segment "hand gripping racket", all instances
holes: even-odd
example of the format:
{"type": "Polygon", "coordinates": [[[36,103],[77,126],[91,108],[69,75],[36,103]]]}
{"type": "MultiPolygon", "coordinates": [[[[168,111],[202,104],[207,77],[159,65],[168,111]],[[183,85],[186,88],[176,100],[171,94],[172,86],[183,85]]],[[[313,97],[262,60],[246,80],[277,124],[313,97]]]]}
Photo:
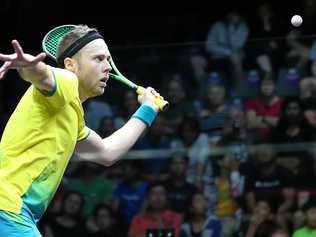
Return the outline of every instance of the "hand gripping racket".
{"type": "MultiPolygon", "coordinates": [[[[46,34],[42,41],[42,47],[44,52],[50,57],[54,60],[57,61],[56,56],[57,58],[57,52],[60,41],[63,37],[65,35],[71,31],[75,28],[75,25],[63,25],[54,28],[46,34]]],[[[112,58],[110,58],[109,61],[110,64],[114,73],[110,73],[110,77],[122,83],[132,89],[136,91],[136,93],[140,95],[144,94],[145,90],[145,88],[136,84],[128,79],[124,76],[119,71],[115,65],[112,58]]],[[[166,101],[160,96],[155,96],[154,101],[155,105],[157,106],[159,111],[163,111],[164,110],[168,107],[169,103],[166,101]]]]}

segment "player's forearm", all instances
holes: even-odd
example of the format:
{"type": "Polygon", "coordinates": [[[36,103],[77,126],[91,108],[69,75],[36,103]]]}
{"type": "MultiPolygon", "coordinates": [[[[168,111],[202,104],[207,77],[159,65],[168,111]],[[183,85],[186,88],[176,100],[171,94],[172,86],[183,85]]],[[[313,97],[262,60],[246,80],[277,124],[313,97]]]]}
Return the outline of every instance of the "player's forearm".
{"type": "Polygon", "coordinates": [[[54,86],[54,82],[51,73],[48,68],[46,64],[42,62],[40,62],[35,65],[27,67],[22,67],[18,69],[18,71],[23,80],[27,81],[31,83],[39,89],[47,91],[51,91],[52,90],[54,86]]]}
{"type": "Polygon", "coordinates": [[[106,138],[103,139],[104,149],[105,153],[103,154],[104,156],[105,163],[106,165],[110,165],[114,163],[132,147],[147,127],[145,123],[140,120],[136,118],[131,118],[125,125],[110,136],[106,138]]]}

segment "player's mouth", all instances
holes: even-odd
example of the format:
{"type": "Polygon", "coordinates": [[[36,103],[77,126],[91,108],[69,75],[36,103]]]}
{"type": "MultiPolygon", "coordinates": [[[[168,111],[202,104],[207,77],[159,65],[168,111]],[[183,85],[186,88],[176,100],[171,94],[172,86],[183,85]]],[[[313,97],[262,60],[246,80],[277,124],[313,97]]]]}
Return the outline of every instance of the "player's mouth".
{"type": "Polygon", "coordinates": [[[105,77],[100,80],[101,87],[106,87],[106,82],[108,81],[109,77],[105,77]]]}

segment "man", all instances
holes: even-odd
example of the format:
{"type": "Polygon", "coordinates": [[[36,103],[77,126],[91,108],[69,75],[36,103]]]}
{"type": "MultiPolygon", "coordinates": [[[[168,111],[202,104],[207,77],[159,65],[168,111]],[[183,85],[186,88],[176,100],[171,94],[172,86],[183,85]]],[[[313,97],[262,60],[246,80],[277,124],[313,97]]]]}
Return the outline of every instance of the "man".
{"type": "Polygon", "coordinates": [[[129,230],[128,237],[146,237],[150,236],[157,237],[155,236],[168,237],[180,237],[180,230],[182,222],[182,215],[172,211],[168,207],[168,203],[167,198],[168,194],[166,188],[162,182],[158,181],[154,181],[149,185],[147,195],[147,200],[145,201],[144,210],[133,217],[129,230]]]}
{"type": "Polygon", "coordinates": [[[103,94],[108,80],[111,67],[108,61],[111,55],[103,38],[97,31],[86,26],[78,25],[74,30],[66,34],[60,42],[57,54],[57,60],[65,69],[56,68],[46,65],[43,61],[45,54],[41,53],[36,56],[24,53],[22,48],[16,39],[12,41],[15,53],[8,55],[0,54],[0,60],[5,62],[0,69],[0,80],[9,69],[17,69],[21,77],[32,84],[22,98],[7,124],[0,143],[0,236],[22,236],[26,237],[41,236],[36,226],[52,198],[59,184],[74,149],[80,158],[107,166],[111,165],[129,150],[146,128],[151,125],[156,116],[158,109],[152,100],[159,95],[153,88],[147,88],[143,96],[139,96],[140,107],[125,125],[110,136],[103,139],[93,131],[85,126],[82,103],[89,98],[103,94]],[[78,44],[82,46],[78,49],[78,44]]]}
{"type": "Polygon", "coordinates": [[[303,206],[303,210],[305,213],[306,218],[305,225],[304,225],[300,228],[296,229],[293,234],[293,237],[302,237],[315,236],[316,234],[316,201],[314,198],[309,201],[303,206]]]}

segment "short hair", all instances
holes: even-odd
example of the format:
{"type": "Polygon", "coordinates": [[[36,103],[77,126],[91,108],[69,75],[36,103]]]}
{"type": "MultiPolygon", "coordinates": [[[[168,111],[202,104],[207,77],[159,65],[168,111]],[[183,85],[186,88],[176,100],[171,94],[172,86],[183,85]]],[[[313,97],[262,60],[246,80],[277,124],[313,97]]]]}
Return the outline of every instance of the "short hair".
{"type": "Polygon", "coordinates": [[[58,46],[56,58],[59,58],[62,53],[72,44],[76,41],[84,36],[88,33],[92,31],[97,31],[97,29],[95,28],[91,28],[86,25],[79,25],[75,26],[74,30],[71,31],[64,36],[62,38],[58,46]]]}
{"type": "Polygon", "coordinates": [[[164,190],[167,191],[167,187],[166,187],[165,183],[159,180],[155,180],[155,181],[150,182],[148,186],[147,187],[147,195],[149,195],[152,190],[157,187],[163,187],[164,190]]]}
{"type": "Polygon", "coordinates": [[[100,203],[96,205],[93,209],[92,213],[95,218],[97,218],[100,211],[105,209],[106,210],[107,210],[111,217],[111,218],[115,218],[116,216],[116,214],[110,205],[104,203],[100,203]]]}

